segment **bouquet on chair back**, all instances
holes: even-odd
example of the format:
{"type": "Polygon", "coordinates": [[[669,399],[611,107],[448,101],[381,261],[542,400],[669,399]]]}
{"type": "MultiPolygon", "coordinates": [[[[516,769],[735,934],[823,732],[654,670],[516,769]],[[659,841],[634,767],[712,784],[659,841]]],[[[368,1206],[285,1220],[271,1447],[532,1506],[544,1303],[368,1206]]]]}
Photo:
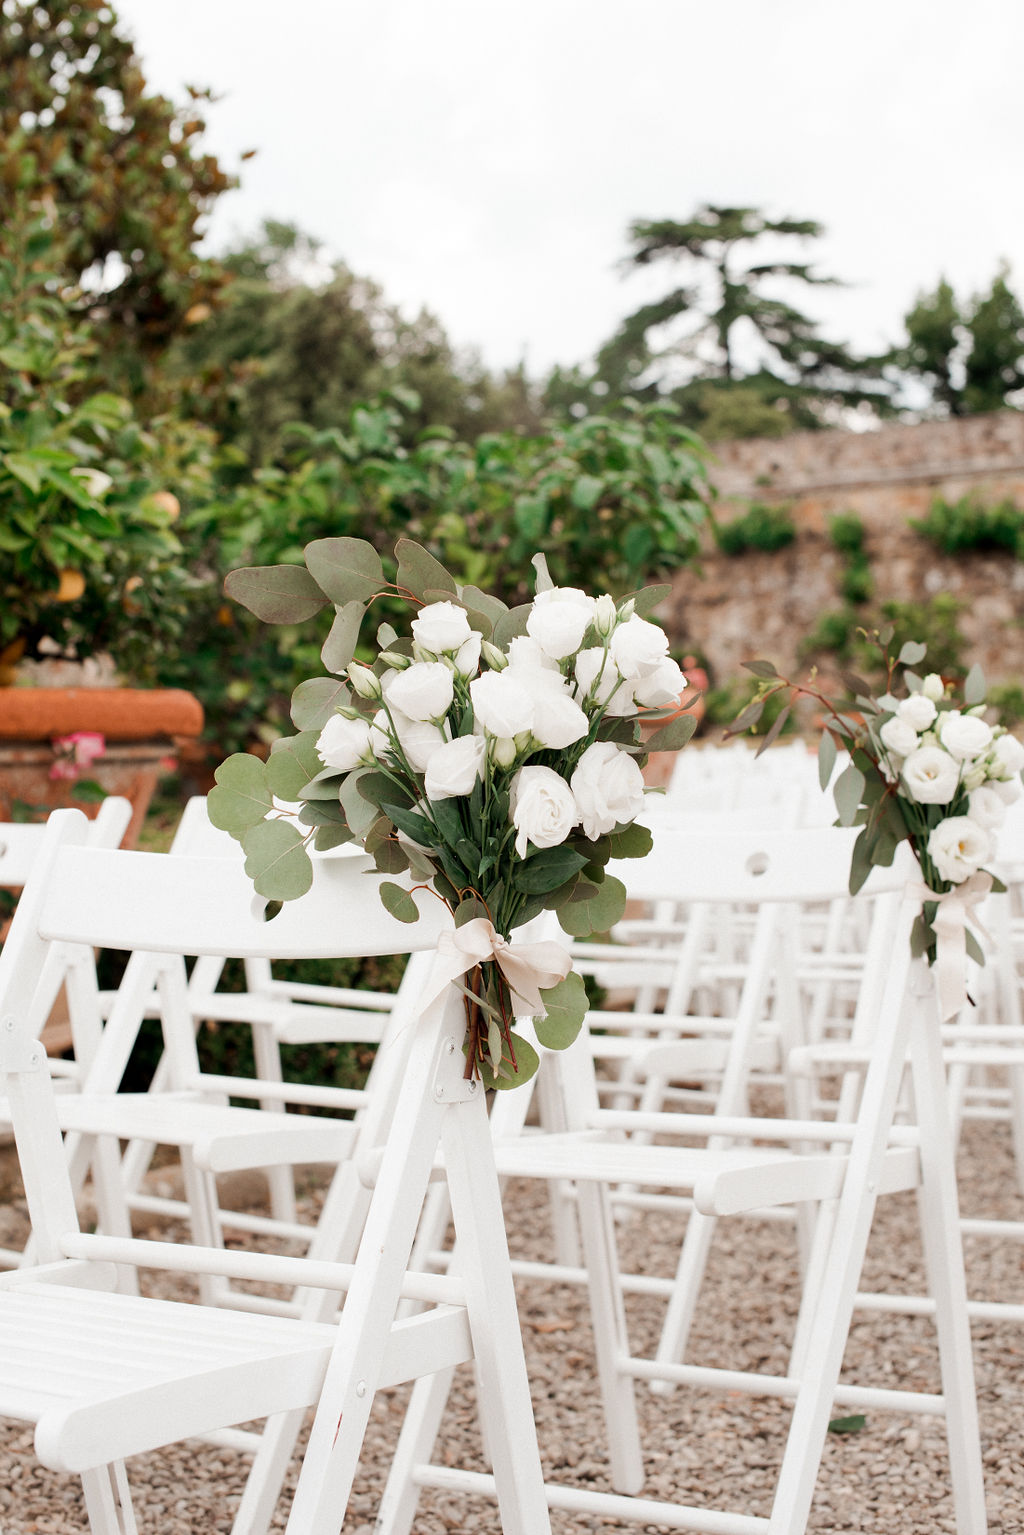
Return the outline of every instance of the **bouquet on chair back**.
{"type": "Polygon", "coordinates": [[[643,856],[651,846],[650,832],[635,823],[644,801],[642,766],[650,752],[681,749],[696,728],[693,716],[674,716],[686,679],[668,653],[667,635],[646,616],[669,589],[652,586],[620,600],[553,585],[539,555],[535,600],[514,609],[472,586],[460,586],[427,550],[408,540],[398,542],[396,575],[389,579],[377,550],[360,539],[317,540],[305,549],[305,564],[236,570],[225,589],[266,622],[298,622],[330,604],[336,613],[321,655],[327,674],[298,685],[290,712],[298,734],[275,741],[267,761],[237,753],[220,766],[209,802],[211,820],[240,840],[258,893],[282,901],[302,895],[312,883],[311,855],[355,840],[373,858],[384,905],[400,920],[416,920],[411,886],[425,884],[452,910],[466,965],[467,1069],[490,1086],[517,1086],[536,1070],[536,1052],[514,1029],[515,1016],[534,1016],[541,1043],[561,1049],[575,1038],[588,1005],[583,984],[558,945],[535,945],[559,956],[552,968],[525,967],[511,933],[547,909],[556,912],[563,930],[576,937],[608,931],[623,915],[625,886],[605,870],[610,859],[643,856]],[[401,598],[413,612],[408,635],[380,623],[373,663],[354,659],[364,618],[377,597],[401,598]],[[641,745],[639,712],[666,722],[641,745]]]}
{"type": "MultiPolygon", "coordinates": [[[[814,674],[806,685],[782,677],[771,662],[759,660],[744,664],[761,681],[756,697],[733,723],[732,731],[755,728],[769,699],[788,694],[788,701],[763,739],[761,750],[777,737],[795,700],[802,695],[816,702],[825,713],[818,757],[822,788],[832,780],[840,744],[850,757],[832,786],[840,825],[861,827],[853,847],[849,890],[859,891],[874,866],[890,866],[900,843],[907,841],[920,868],[922,909],[913,929],[912,950],[950,972],[962,969],[966,952],[981,964],[985,955],[967,923],[986,894],[1006,888],[984,865],[995,859],[997,834],[1009,804],[1021,797],[1024,746],[1002,726],[986,721],[985,680],[980,668],[972,667],[959,690],[936,672],[922,676],[913,670],[926,656],[926,645],[910,640],[891,656],[892,628],[870,636],[878,646],[885,687],[876,697],[869,683],[850,671],[840,674],[847,696],[837,701],[821,690],[814,674]]],[[[963,996],[961,983],[948,996],[963,996]]]]}

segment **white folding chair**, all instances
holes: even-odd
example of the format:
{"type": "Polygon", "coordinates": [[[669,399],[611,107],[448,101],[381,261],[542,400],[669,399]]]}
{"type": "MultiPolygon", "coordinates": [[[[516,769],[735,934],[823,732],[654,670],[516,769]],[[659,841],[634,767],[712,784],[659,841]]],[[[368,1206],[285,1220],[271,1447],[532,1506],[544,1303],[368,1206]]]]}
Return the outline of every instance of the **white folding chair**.
{"type": "Polygon", "coordinates": [[[269,921],[238,863],[83,848],[84,822],[76,811],[56,814],[0,960],[0,1048],[39,1262],[0,1278],[0,1412],[35,1426],[36,1452],[47,1467],[81,1473],[93,1535],[131,1535],[136,1529],[123,1463],[126,1456],[232,1424],[318,1405],[288,1524],[291,1535],[337,1535],[376,1389],[473,1358],[485,1386],[480,1407],[507,1535],[544,1535],[549,1526],[482,1090],[463,1073],[464,1008],[451,986],[407,1030],[404,1071],[381,1155],[362,1171],[375,1186],[355,1264],[311,1264],[308,1260],[146,1242],[79,1231],[45,1057],[28,1024],[39,970],[51,942],[86,943],[170,956],[200,953],[294,958],[400,952],[433,946],[448,916],[430,894],[419,895],[420,921],[404,927],[383,911],[367,861],[318,859],[312,891],[269,921]],[[115,1292],[116,1268],[125,1265],[234,1273],[250,1279],[348,1291],[338,1325],[231,1312],[115,1292]],[[443,1145],[462,1260],[458,1279],[405,1275],[409,1250],[439,1140],[443,1145]],[[432,1309],[395,1322],[403,1286],[432,1309]]]}

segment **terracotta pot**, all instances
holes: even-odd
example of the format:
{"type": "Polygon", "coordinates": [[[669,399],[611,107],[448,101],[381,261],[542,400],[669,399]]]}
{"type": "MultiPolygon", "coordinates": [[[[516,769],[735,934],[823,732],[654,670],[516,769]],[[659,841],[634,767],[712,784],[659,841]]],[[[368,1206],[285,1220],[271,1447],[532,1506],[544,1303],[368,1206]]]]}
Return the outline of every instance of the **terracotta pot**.
{"type": "MultiPolygon", "coordinates": [[[[12,819],[14,802],[51,809],[78,803],[74,798],[74,781],[51,776],[56,759],[52,741],[81,731],[103,736],[105,751],[80,773],[109,793],[130,798],[134,812],[123,843],[134,846],[158,779],[175,756],[177,742],[198,736],[204,722],[199,700],[183,690],[141,690],[121,688],[62,688],[0,687],[0,820],[12,819]]],[[[80,804],[87,815],[95,815],[96,804],[80,804]]]]}

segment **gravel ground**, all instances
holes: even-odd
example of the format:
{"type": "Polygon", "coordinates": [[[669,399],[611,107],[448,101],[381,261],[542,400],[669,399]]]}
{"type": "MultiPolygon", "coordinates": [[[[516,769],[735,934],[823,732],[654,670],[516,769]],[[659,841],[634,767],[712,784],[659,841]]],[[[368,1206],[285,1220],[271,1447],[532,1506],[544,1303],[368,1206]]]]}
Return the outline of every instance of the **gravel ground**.
{"type": "MultiPolygon", "coordinates": [[[[767,1514],[785,1435],[787,1410],[770,1401],[683,1391],[662,1399],[638,1387],[648,1479],[644,1495],[767,1514]]],[[[942,1421],[871,1412],[861,1432],[829,1436],[808,1530],[817,1535],[931,1535],[954,1530],[942,1421]]],[[[523,1281],[519,1286],[520,1310],[546,1476],[584,1487],[607,1488],[603,1423],[593,1379],[591,1329],[584,1295],[570,1286],[523,1281]]],[[[737,1220],[722,1225],[692,1347],[693,1360],[781,1371],[799,1293],[793,1237],[788,1226],[737,1220]]],[[[999,1322],[974,1326],[991,1535],[1022,1535],[1024,1523],[1024,1326],[999,1322]]],[[[143,1535],[192,1535],[228,1532],[245,1465],[234,1452],[193,1443],[134,1459],[128,1467],[143,1535]]],[[[43,1471],[34,1460],[31,1431],[0,1419],[0,1535],[68,1535],[88,1528],[77,1479],[43,1471]]],[[[925,1320],[861,1315],[856,1319],[846,1353],[846,1378],[937,1391],[938,1367],[930,1324],[925,1320]]],[[[1007,1126],[968,1124],[961,1152],[963,1213],[1022,1220],[1024,1201],[1016,1194],[1007,1126]]],[[[884,1201],[873,1235],[864,1287],[920,1290],[922,1283],[914,1198],[900,1195],[884,1201]]],[[[391,1448],[401,1423],[405,1392],[382,1393],[374,1407],[367,1444],[344,1528],[351,1535],[370,1535],[391,1448]]],[[[969,1285],[974,1298],[1024,1301],[1024,1247],[974,1238],[967,1242],[969,1285]]],[[[416,1535],[500,1535],[495,1506],[427,1491],[415,1523],[416,1535]]],[[[679,1224],[675,1217],[645,1215],[634,1220],[622,1245],[632,1267],[648,1272],[670,1273],[678,1250],[679,1224]]],[[[470,1371],[462,1370],[450,1401],[438,1457],[449,1463],[481,1467],[470,1371]]],[[[521,1256],[543,1256],[550,1228],[544,1191],[517,1183],[506,1194],[510,1242],[521,1256]]],[[[628,1304],[633,1352],[653,1350],[660,1323],[660,1302],[632,1298],[628,1304]]],[[[636,1525],[555,1512],[553,1535],[642,1528],[636,1525]]],[[[16,1187],[0,1207],[0,1243],[15,1240],[25,1225],[16,1187]]],[[[283,1496],[274,1529],[284,1529],[288,1499],[283,1496]]],[[[315,1209],[316,1190],[309,1189],[303,1203],[315,1209]]]]}

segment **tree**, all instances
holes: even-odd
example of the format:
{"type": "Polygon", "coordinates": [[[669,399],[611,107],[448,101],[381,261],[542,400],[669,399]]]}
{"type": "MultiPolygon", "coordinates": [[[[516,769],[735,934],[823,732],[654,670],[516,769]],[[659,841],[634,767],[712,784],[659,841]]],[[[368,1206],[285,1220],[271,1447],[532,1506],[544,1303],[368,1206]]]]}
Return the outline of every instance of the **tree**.
{"type": "Polygon", "coordinates": [[[720,417],[718,394],[707,394],[709,381],[719,390],[741,386],[756,408],[747,414],[756,430],[769,409],[776,409],[790,425],[822,425],[842,407],[868,402],[884,408],[887,388],[862,359],[855,358],[843,345],[821,336],[816,322],[781,295],[766,290],[773,281],[814,286],[835,284],[835,279],[818,275],[807,264],[777,257],[745,264],[737,252],[751,242],[818,239],[823,227],[813,220],[773,219],[756,208],[702,205],[689,221],[635,221],[628,232],[633,248],[627,264],[634,269],[662,262],[682,264],[688,281],[633,312],[598,354],[590,391],[600,385],[611,397],[649,398],[651,393],[670,394],[698,424],[709,402],[720,417]]]}
{"type": "Polygon", "coordinates": [[[103,0],[0,0],[0,181],[6,205],[0,255],[8,255],[41,214],[55,239],[51,257],[68,288],[80,287],[79,308],[102,326],[132,383],[139,385],[146,361],[159,353],[187,318],[203,313],[222,280],[217,266],[196,254],[201,219],[232,182],[213,156],[202,151],[204,91],[192,89],[182,106],[148,90],[141,64],[112,7],[103,0]]]}
{"type": "Polygon", "coordinates": [[[1019,403],[1014,397],[1024,388],[1024,310],[1008,284],[1009,270],[1005,264],[998,270],[988,291],[960,301],[944,276],[932,293],[920,293],[904,319],[906,339],[887,359],[901,379],[909,379],[929,392],[925,413],[955,416],[999,409],[1019,403]]]}

